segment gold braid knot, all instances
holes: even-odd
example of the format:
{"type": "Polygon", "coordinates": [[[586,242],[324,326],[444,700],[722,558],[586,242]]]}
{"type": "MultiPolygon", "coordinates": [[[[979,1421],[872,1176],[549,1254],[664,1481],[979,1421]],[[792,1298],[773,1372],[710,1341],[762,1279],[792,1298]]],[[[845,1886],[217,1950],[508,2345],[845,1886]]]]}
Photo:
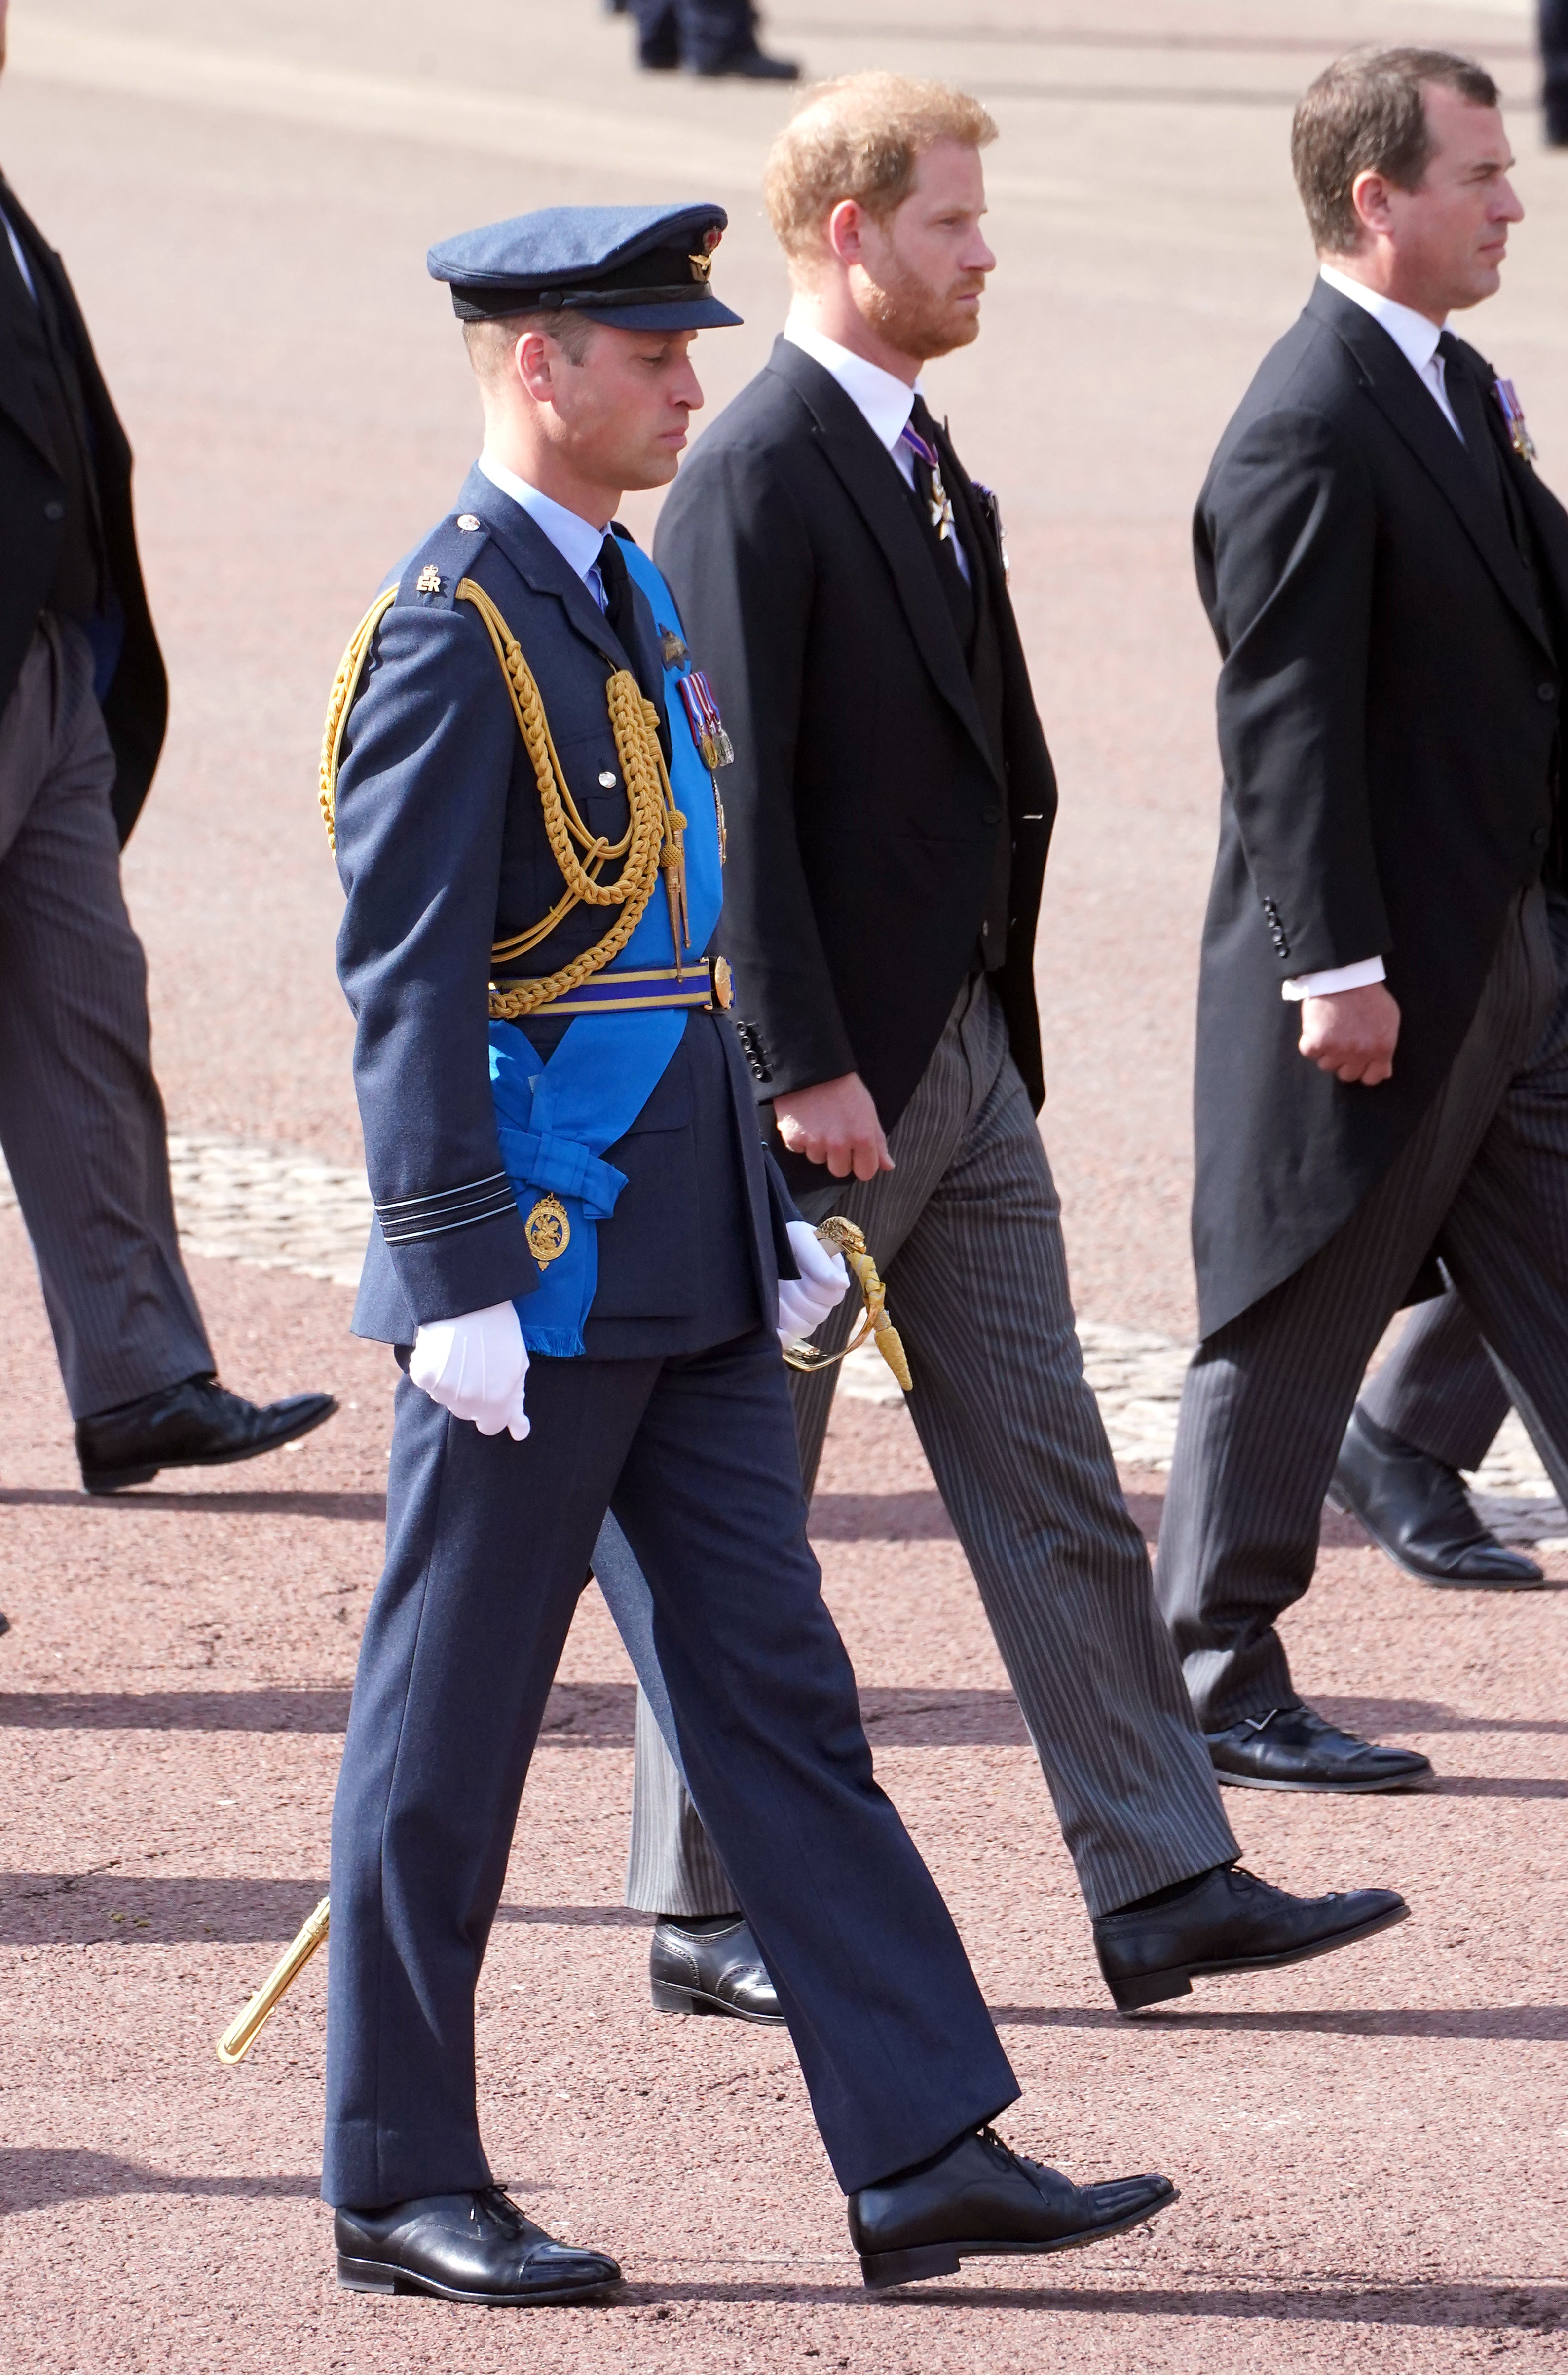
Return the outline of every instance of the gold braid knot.
{"type": "MultiPolygon", "coordinates": [[[[677,809],[658,736],[658,715],[629,670],[617,670],[607,683],[607,703],[631,814],[627,830],[614,844],[588,831],[566,783],[536,679],[504,618],[482,586],[464,577],[454,594],[476,609],[492,643],[539,793],[544,831],[565,885],[562,896],[537,923],[491,947],[491,964],[513,963],[540,944],[578,904],[620,907],[620,915],[600,940],[549,975],[489,987],[490,1018],[511,1020],[560,997],[602,970],[623,951],[642,918],[662,873],[666,885],[678,978],[683,951],[690,949],[682,835],[687,818],[677,809]],[[623,860],[619,875],[607,882],[602,870],[609,861],[623,860]]],[[[320,767],[320,801],[330,845],[336,850],[336,789],[343,733],[376,630],[396,596],[395,588],[379,597],[360,623],[339,663],[329,702],[320,767]]]]}

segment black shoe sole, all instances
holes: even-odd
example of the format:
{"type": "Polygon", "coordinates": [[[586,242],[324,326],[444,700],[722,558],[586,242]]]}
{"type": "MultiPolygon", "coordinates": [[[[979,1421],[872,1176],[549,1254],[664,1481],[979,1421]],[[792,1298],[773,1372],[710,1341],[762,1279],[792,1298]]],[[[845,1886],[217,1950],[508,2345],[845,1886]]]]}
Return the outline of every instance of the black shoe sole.
{"type": "Polygon", "coordinates": [[[164,1469],[211,1467],[238,1463],[273,1452],[310,1433],[336,1413],[339,1406],[334,1397],[324,1411],[305,1417],[263,1443],[231,1450],[168,1458],[156,1463],[137,1465],[126,1468],[82,1471],[83,1490],[88,1495],[104,1495],[150,1482],[164,1469]]]}
{"type": "Polygon", "coordinates": [[[1340,1488],[1331,1486],[1326,1497],[1333,1507],[1355,1519],[1384,1555],[1403,1572],[1432,1588],[1474,1590],[1514,1591],[1546,1589],[1549,1579],[1538,1570],[1531,1576],[1514,1578],[1468,1577],[1442,1574],[1421,1566],[1392,1544],[1340,1488]]]}
{"type": "Polygon", "coordinates": [[[622,2281],[619,2270],[614,2276],[573,2285],[560,2285],[524,2294],[482,2292],[446,2286],[434,2279],[383,2263],[364,2261],[338,2251],[336,2261],[338,2286],[348,2290],[388,2296],[426,2295],[454,2303],[491,2308],[522,2308],[566,2304],[599,2296],[622,2281]]]}
{"type": "Polygon", "coordinates": [[[874,2289],[957,2274],[962,2258],[979,2256],[1034,2256],[1087,2247],[1147,2223],[1181,2198],[1173,2185],[1165,2195],[1115,2221],[1087,2231],[1041,2242],[966,2239],[917,2247],[903,2251],[859,2254],[865,2288],[874,2289]]]}
{"type": "Polygon", "coordinates": [[[1439,1787],[1439,1776],[1429,1766],[1426,1771],[1389,1778],[1340,1781],[1291,1779],[1239,1774],[1216,1766],[1212,1768],[1219,1785],[1310,1794],[1349,1795],[1405,1793],[1428,1791],[1439,1787]]]}
{"type": "Polygon", "coordinates": [[[783,2015],[766,2015],[747,2012],[707,1992],[669,1982],[653,1980],[651,1984],[652,2003],[658,2012],[725,2016],[744,2021],[751,2025],[781,2026],[785,2025],[783,2015]]]}
{"type": "Polygon", "coordinates": [[[1350,1928],[1274,1955],[1198,1961],[1129,1979],[1106,1981],[1118,2012],[1132,2014],[1190,1993],[1193,1978],[1268,1971],[1303,1962],[1360,1942],[1399,1924],[1409,1917],[1409,1908],[1403,1904],[1350,1928]]]}

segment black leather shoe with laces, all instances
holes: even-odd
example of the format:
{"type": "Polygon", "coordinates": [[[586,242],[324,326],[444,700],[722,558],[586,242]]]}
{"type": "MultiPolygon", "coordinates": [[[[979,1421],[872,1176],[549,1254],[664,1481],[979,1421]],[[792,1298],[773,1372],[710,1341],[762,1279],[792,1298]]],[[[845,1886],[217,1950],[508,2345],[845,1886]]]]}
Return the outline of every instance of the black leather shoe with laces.
{"type": "Polygon", "coordinates": [[[338,1407],[334,1396],[324,1393],[300,1394],[267,1406],[257,1406],[226,1390],[210,1376],[196,1376],[124,1406],[84,1418],[76,1425],[76,1443],[84,1487],[90,1494],[109,1494],[151,1481],[162,1468],[223,1465],[259,1457],[298,1438],[323,1424],[338,1407]]]}
{"type": "Polygon", "coordinates": [[[738,1914],[688,1922],[678,1917],[662,1916],[654,1930],[650,1955],[652,2003],[660,2011],[727,2015],[760,2025],[783,2025],[783,2016],[773,1986],[745,1918],[738,1914]]]}
{"type": "Polygon", "coordinates": [[[1397,1892],[1371,1889],[1309,1899],[1292,1896],[1236,1867],[1220,1866],[1198,1877],[1188,1887],[1161,1892],[1160,1900],[1122,1908],[1094,1920],[1093,1933],[1101,1968],[1119,2011],[1131,2012],[1190,1992],[1193,1977],[1271,1969],[1335,1951],[1406,1920],[1409,1908],[1397,1892]]]}
{"type": "Polygon", "coordinates": [[[1544,1585],[1543,1570],[1529,1558],[1504,1546],[1480,1520],[1459,1473],[1380,1425],[1357,1408],[1349,1424],[1327,1496],[1333,1506],[1355,1517],[1388,1557],[1406,1571],[1439,1588],[1480,1589],[1531,1589],[1544,1585]]]}
{"type": "Polygon", "coordinates": [[[987,2126],[960,2138],[930,2160],[851,2195],[848,2204],[850,2232],[868,2289],[954,2274],[964,2257],[1045,2253],[1084,2246],[1149,2219],[1178,2198],[1175,2187],[1163,2176],[1149,2174],[1079,2187],[1059,2172],[1015,2153],[987,2126]]]}
{"type": "Polygon", "coordinates": [[[1336,1728],[1302,1701],[1205,1734],[1218,1780],[1225,1784],[1284,1790],[1347,1794],[1432,1788],[1437,1779],[1429,1759],[1419,1752],[1370,1743],[1336,1728]]]}
{"type": "Polygon", "coordinates": [[[620,2281],[619,2263],[606,2254],[561,2244],[524,2216],[502,2186],[493,2185],[475,2191],[425,2197],[371,2211],[339,2208],[335,2218],[337,2278],[344,2289],[387,2294],[425,2293],[445,2300],[493,2307],[559,2304],[590,2297],[620,2281]]]}

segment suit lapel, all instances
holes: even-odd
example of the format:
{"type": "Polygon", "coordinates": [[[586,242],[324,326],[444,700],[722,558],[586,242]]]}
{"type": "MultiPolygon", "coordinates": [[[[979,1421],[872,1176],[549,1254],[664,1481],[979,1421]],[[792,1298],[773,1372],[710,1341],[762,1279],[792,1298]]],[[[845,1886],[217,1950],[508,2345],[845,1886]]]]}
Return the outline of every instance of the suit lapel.
{"type": "MultiPolygon", "coordinates": [[[[18,346],[7,337],[0,337],[0,406],[53,468],[59,467],[49,439],[43,411],[18,346]]],[[[33,228],[17,203],[8,183],[0,175],[0,201],[37,278],[40,269],[36,255],[37,240],[27,235],[33,228]]],[[[20,281],[6,241],[0,257],[0,270],[20,281]]],[[[30,302],[24,285],[19,290],[20,301],[30,302]]]]}
{"type": "Polygon", "coordinates": [[[1428,471],[1459,517],[1497,585],[1522,622],[1539,642],[1546,632],[1525,565],[1513,541],[1500,504],[1491,498],[1483,473],[1490,467],[1488,457],[1471,455],[1444,419],[1434,400],[1386,331],[1362,307],[1319,281],[1306,310],[1337,336],[1351,356],[1362,384],[1384,416],[1428,471]]]}
{"type": "Polygon", "coordinates": [[[825,455],[888,561],[911,634],[933,679],[965,727],[989,768],[995,768],[975,695],[949,610],[896,467],[853,401],[819,364],[781,337],[766,367],[788,382],[807,408],[825,455]]]}

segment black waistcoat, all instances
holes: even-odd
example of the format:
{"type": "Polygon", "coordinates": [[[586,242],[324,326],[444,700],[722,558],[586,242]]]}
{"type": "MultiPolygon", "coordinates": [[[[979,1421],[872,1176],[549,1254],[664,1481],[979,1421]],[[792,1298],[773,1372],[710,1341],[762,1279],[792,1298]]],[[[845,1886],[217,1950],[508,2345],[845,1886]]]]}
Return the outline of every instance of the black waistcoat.
{"type": "MultiPolygon", "coordinates": [[[[938,432],[945,481],[953,506],[968,567],[967,585],[949,551],[944,549],[933,523],[920,481],[925,474],[918,468],[909,494],[961,644],[988,745],[1000,773],[1005,773],[1004,686],[1000,638],[977,538],[984,532],[973,487],[958,464],[944,425],[938,432]]],[[[1011,836],[1004,830],[996,838],[978,953],[987,972],[999,970],[1006,961],[1010,893],[1011,836]]]]}

